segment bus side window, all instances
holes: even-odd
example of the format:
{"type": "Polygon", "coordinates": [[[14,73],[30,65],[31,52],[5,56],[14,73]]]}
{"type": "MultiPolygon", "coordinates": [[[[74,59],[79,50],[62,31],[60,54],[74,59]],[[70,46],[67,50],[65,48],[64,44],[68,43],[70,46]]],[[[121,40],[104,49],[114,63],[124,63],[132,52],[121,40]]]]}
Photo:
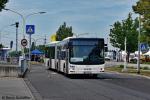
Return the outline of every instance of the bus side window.
{"type": "Polygon", "coordinates": [[[65,51],[61,51],[61,58],[63,61],[66,57],[66,52],[65,51]]]}
{"type": "Polygon", "coordinates": [[[64,60],[66,57],[66,51],[63,51],[64,55],[64,60]]]}
{"type": "Polygon", "coordinates": [[[57,59],[60,59],[60,53],[61,52],[57,51],[57,59]]]}

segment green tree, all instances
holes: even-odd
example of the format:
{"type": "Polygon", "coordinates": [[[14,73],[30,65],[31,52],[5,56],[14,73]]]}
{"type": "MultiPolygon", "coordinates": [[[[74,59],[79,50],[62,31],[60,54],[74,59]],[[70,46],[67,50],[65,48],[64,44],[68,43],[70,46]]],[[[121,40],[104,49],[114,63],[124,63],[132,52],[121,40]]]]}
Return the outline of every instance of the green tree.
{"type": "Polygon", "coordinates": [[[9,51],[9,56],[12,57],[17,57],[21,56],[21,51],[16,52],[18,51],[11,51],[10,53],[9,51]]]}
{"type": "Polygon", "coordinates": [[[36,48],[44,53],[45,51],[45,45],[40,45],[36,46],[36,48]]]}
{"type": "Polygon", "coordinates": [[[141,19],[142,23],[142,27],[143,29],[141,30],[144,30],[140,33],[142,33],[142,37],[141,38],[142,42],[148,42],[150,45],[150,0],[140,0],[136,3],[137,4],[132,6],[134,12],[139,14],[143,17],[141,19]]]}
{"type": "Polygon", "coordinates": [[[35,42],[32,42],[31,47],[31,51],[35,49],[36,49],[35,44],[35,42]]]}
{"type": "Polygon", "coordinates": [[[113,46],[119,48],[120,50],[124,50],[125,48],[124,49],[125,45],[124,44],[125,38],[126,36],[127,42],[127,48],[128,58],[130,54],[130,53],[135,51],[136,49],[137,51],[138,43],[138,30],[137,32],[138,27],[138,23],[139,23],[137,18],[133,20],[131,15],[129,12],[128,18],[120,22],[118,21],[113,24],[111,29],[110,30],[110,35],[109,33],[110,38],[110,42],[112,45],[113,46]]]}
{"type": "Polygon", "coordinates": [[[25,47],[24,49],[24,53],[27,54],[28,54],[29,50],[29,48],[25,47]]]}
{"type": "Polygon", "coordinates": [[[0,45],[0,49],[4,47],[1,43],[0,45]]]}
{"type": "Polygon", "coordinates": [[[0,0],[0,10],[1,12],[3,8],[4,9],[5,8],[5,4],[9,1],[7,0],[0,0]]]}
{"type": "MultiPolygon", "coordinates": [[[[9,1],[7,0],[0,0],[0,10],[1,12],[3,8],[4,9],[5,8],[5,4],[9,1]]],[[[0,45],[0,49],[4,47],[1,43],[0,45]]]]}
{"type": "Polygon", "coordinates": [[[67,37],[73,36],[72,29],[71,25],[70,27],[68,26],[66,26],[66,22],[64,22],[63,25],[61,25],[58,29],[56,33],[56,40],[59,41],[60,41],[67,37]]]}

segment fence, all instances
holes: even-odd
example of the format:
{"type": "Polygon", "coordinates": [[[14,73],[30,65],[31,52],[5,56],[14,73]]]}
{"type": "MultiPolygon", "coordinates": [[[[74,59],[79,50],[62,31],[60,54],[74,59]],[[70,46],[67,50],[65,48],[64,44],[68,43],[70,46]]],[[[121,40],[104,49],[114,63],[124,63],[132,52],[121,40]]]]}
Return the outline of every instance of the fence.
{"type": "Polygon", "coordinates": [[[27,59],[23,59],[22,57],[10,57],[4,58],[0,57],[0,75],[3,76],[23,76],[27,70],[28,68],[28,64],[29,66],[28,62],[29,63],[27,59]],[[11,74],[12,73],[14,74],[11,74]]]}
{"type": "Polygon", "coordinates": [[[0,57],[0,63],[3,64],[10,64],[17,65],[19,62],[19,57],[5,57],[7,58],[0,57]]]}

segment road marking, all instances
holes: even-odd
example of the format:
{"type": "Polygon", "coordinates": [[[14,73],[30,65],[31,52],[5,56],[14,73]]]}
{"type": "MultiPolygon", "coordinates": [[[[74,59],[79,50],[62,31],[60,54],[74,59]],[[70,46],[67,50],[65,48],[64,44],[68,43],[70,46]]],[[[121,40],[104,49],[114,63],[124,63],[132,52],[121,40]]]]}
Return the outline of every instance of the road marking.
{"type": "Polygon", "coordinates": [[[47,71],[48,77],[51,77],[51,75],[56,75],[58,73],[52,72],[47,70],[46,73],[47,71]]]}
{"type": "Polygon", "coordinates": [[[58,74],[53,72],[52,72],[51,74],[58,74]]]}

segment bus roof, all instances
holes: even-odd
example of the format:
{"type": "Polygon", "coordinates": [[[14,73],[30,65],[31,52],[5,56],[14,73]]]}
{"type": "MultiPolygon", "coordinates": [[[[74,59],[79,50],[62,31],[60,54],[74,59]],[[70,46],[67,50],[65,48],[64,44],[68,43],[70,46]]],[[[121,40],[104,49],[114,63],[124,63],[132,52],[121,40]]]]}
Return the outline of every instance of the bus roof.
{"type": "Polygon", "coordinates": [[[53,46],[57,43],[61,41],[54,41],[52,42],[51,42],[45,45],[48,46],[53,46]]]}
{"type": "Polygon", "coordinates": [[[99,40],[104,40],[104,38],[93,38],[81,37],[68,37],[64,39],[61,41],[70,40],[81,40],[79,39],[86,40],[91,40],[95,39],[96,40],[101,39],[99,40]]]}
{"type": "Polygon", "coordinates": [[[77,38],[75,37],[68,37],[63,39],[64,40],[69,40],[67,39],[77,38]]]}
{"type": "Polygon", "coordinates": [[[64,41],[75,40],[102,40],[103,42],[104,38],[94,38],[80,37],[68,37],[66,38],[61,41],[54,41],[47,44],[46,43],[47,48],[49,46],[56,46],[54,45],[61,43],[59,44],[64,43],[66,42],[64,41]]]}

